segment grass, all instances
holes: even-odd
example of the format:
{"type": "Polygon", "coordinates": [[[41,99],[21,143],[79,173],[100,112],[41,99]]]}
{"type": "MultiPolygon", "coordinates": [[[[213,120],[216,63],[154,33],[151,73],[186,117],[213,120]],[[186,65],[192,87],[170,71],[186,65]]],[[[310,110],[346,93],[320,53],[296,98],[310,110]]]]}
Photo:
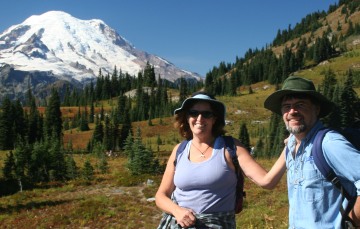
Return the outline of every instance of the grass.
{"type": "MultiPolygon", "coordinates": [[[[161,179],[161,175],[130,178],[124,167],[125,159],[120,157],[109,161],[111,170],[109,174],[98,177],[96,181],[88,185],[78,182],[71,182],[60,187],[35,189],[0,198],[0,228],[24,228],[24,224],[28,228],[131,228],[135,229],[144,228],[157,228],[162,213],[153,203],[146,200],[154,196],[161,179]],[[153,185],[146,185],[147,178],[155,181],[153,185]],[[130,183],[129,179],[134,179],[130,183]]],[[[240,228],[286,228],[287,220],[287,197],[284,177],[278,187],[274,191],[263,190],[247,180],[245,186],[247,194],[244,211],[237,215],[237,223],[240,228]]],[[[271,167],[274,161],[262,159],[258,161],[265,167],[271,167]]]]}

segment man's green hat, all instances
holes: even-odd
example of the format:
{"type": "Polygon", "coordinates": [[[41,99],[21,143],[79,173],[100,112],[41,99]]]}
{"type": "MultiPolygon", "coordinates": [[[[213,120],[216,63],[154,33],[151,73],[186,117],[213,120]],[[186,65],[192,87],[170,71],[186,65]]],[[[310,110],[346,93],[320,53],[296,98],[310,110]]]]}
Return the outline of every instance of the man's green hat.
{"type": "Polygon", "coordinates": [[[278,114],[282,115],[281,109],[281,105],[283,97],[287,95],[304,94],[309,96],[317,100],[320,106],[320,112],[319,117],[324,117],[332,111],[333,107],[333,103],[320,93],[316,91],[315,87],[312,81],[307,79],[296,76],[290,76],[285,80],[281,89],[277,91],[272,94],[266,99],[264,103],[264,107],[278,114]]]}

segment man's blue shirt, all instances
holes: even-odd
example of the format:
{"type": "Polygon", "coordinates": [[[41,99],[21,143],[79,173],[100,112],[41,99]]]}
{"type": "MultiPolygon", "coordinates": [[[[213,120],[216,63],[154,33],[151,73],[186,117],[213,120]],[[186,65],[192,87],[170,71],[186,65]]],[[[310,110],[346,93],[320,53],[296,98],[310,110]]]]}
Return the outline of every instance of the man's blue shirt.
{"type": "MultiPolygon", "coordinates": [[[[293,155],[296,145],[295,136],[291,135],[288,142],[289,153],[286,158],[288,191],[289,201],[289,228],[319,228],[323,229],[332,228],[340,228],[341,221],[340,204],[347,205],[347,200],[343,201],[342,196],[339,190],[321,174],[314,162],[311,151],[316,133],[324,125],[318,122],[301,142],[297,152],[293,155]]],[[[360,160],[360,152],[353,147],[342,135],[334,131],[330,131],[325,136],[322,143],[322,147],[324,154],[326,160],[340,179],[340,181],[351,196],[360,195],[360,174],[359,170],[360,160]]]]}

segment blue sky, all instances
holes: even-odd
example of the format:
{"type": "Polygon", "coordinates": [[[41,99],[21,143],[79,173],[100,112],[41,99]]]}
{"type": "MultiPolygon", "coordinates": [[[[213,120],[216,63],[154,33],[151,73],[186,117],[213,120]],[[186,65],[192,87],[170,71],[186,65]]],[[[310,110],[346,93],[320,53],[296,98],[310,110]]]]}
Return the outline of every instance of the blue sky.
{"type": "Polygon", "coordinates": [[[271,43],[279,29],[287,29],[290,23],[293,26],[308,14],[318,11],[328,10],[329,6],[339,2],[336,0],[303,0],[297,1],[287,0],[195,0],[71,0],[9,0],[1,2],[0,17],[0,33],[12,25],[19,24],[32,15],[37,15],[52,10],[59,10],[64,11],[79,19],[101,19],[137,48],[166,59],[182,69],[199,73],[203,76],[222,61],[226,63],[234,63],[236,56],[242,57],[249,48],[261,48],[271,43]]]}

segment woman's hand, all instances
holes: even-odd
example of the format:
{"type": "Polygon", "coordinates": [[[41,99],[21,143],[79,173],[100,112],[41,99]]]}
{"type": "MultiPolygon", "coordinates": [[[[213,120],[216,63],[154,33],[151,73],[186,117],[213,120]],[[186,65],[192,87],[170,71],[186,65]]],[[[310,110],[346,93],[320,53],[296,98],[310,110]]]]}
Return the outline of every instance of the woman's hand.
{"type": "Polygon", "coordinates": [[[195,225],[196,219],[194,212],[190,209],[179,207],[173,212],[173,214],[176,219],[178,224],[182,226],[180,227],[186,228],[195,225]]]}

